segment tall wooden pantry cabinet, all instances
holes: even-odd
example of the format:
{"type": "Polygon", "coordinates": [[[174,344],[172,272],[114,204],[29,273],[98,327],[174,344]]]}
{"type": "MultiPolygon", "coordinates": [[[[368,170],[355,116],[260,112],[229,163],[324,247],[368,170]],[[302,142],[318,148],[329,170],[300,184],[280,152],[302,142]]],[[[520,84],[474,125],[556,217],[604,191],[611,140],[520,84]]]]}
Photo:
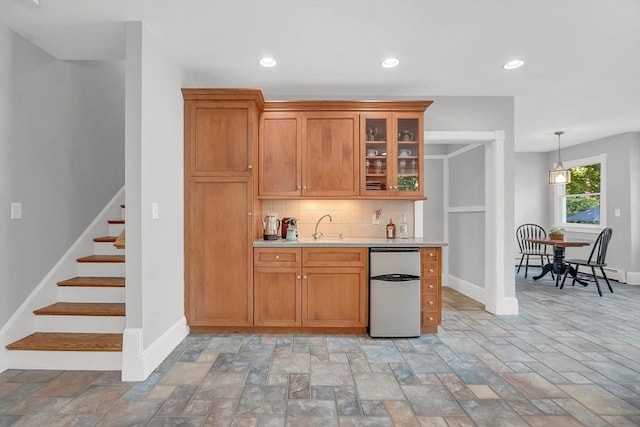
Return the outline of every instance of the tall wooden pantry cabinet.
{"type": "Polygon", "coordinates": [[[257,176],[253,173],[257,160],[259,112],[264,104],[262,93],[258,90],[230,89],[183,89],[184,108],[185,221],[185,308],[188,323],[192,329],[220,326],[253,326],[253,288],[252,243],[260,231],[261,206],[254,195],[257,188],[257,176]]]}

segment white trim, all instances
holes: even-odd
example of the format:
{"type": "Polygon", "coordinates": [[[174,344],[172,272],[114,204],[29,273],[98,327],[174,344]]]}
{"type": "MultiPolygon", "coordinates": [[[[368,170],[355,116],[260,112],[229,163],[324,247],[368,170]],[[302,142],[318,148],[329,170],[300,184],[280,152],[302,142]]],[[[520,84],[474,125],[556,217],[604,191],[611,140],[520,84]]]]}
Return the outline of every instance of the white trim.
{"type": "Polygon", "coordinates": [[[463,142],[468,142],[472,141],[485,142],[493,141],[496,137],[496,132],[502,132],[500,131],[424,131],[424,144],[433,144],[463,142]]]}
{"type": "Polygon", "coordinates": [[[189,333],[189,328],[183,315],[179,320],[166,331],[155,341],[145,349],[143,347],[143,330],[140,328],[126,328],[123,335],[122,368],[122,381],[144,381],[177,346],[189,333]]]}
{"type": "Polygon", "coordinates": [[[423,157],[424,160],[440,160],[447,159],[448,157],[448,155],[444,154],[439,154],[431,155],[425,154],[423,157]]]}
{"type": "Polygon", "coordinates": [[[464,280],[450,274],[449,273],[447,287],[455,290],[485,305],[486,293],[486,289],[478,285],[464,280]]]}
{"type": "MultiPolygon", "coordinates": [[[[447,155],[425,156],[425,159],[443,159],[443,210],[444,242],[449,241],[449,214],[456,212],[485,212],[485,282],[489,287],[485,289],[449,275],[448,258],[448,247],[443,248],[443,275],[451,280],[450,287],[458,290],[468,296],[484,303],[487,311],[497,314],[518,314],[518,302],[515,296],[505,296],[506,292],[515,295],[515,285],[513,271],[509,258],[513,255],[505,253],[506,233],[504,226],[506,208],[505,203],[505,132],[501,130],[495,131],[424,131],[424,144],[455,144],[466,143],[470,145],[447,155]],[[466,151],[476,148],[481,145],[485,146],[485,180],[486,184],[485,206],[449,207],[449,163],[449,159],[466,151]]],[[[416,216],[416,225],[422,217],[416,216]]]]}
{"type": "Polygon", "coordinates": [[[120,370],[121,364],[121,352],[103,351],[96,352],[78,351],[41,351],[19,350],[12,350],[8,352],[9,365],[11,369],[33,369],[56,370],[70,370],[115,371],[120,370]]]}
{"type": "Polygon", "coordinates": [[[455,157],[464,153],[475,149],[482,146],[484,144],[470,144],[463,147],[448,154],[447,153],[447,158],[451,158],[455,157]]]}
{"type": "Polygon", "coordinates": [[[449,207],[447,210],[448,213],[464,213],[479,212],[483,212],[487,211],[485,206],[459,206],[457,207],[449,207]]]}
{"type": "MultiPolygon", "coordinates": [[[[93,236],[105,234],[107,227],[107,220],[118,216],[124,192],[124,187],[122,187],[66,252],[44,277],[31,293],[14,313],[0,330],[0,371],[15,367],[11,365],[17,358],[9,358],[8,351],[5,346],[36,331],[36,317],[33,313],[33,310],[58,301],[58,282],[78,275],[78,267],[76,259],[93,252],[93,236]]],[[[66,352],[52,352],[57,354],[66,352]]]]}
{"type": "Polygon", "coordinates": [[[628,285],[640,285],[640,272],[627,272],[626,275],[626,280],[628,285]]]}

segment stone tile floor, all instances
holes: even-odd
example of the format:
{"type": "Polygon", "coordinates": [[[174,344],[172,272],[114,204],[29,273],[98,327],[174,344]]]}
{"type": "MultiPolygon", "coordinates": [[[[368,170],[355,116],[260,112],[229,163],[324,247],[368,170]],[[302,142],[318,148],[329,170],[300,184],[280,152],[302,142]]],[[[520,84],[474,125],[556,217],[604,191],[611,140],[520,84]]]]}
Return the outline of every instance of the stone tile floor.
{"type": "Polygon", "coordinates": [[[519,316],[495,316],[485,312],[480,304],[445,287],[443,321],[439,334],[412,339],[375,340],[366,336],[213,334],[188,336],[145,382],[121,383],[119,372],[10,370],[0,374],[0,426],[393,426],[545,426],[640,426],[640,288],[613,283],[615,293],[600,298],[593,286],[556,289],[550,280],[534,281],[516,277],[520,312],[519,316]]]}

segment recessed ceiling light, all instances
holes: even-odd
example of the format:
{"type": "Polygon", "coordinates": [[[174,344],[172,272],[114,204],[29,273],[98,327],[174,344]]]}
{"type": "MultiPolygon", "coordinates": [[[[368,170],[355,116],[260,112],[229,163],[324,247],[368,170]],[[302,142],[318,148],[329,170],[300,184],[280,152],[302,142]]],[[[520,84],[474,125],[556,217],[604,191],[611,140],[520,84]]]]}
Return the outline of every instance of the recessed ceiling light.
{"type": "Polygon", "coordinates": [[[274,58],[268,57],[262,57],[264,58],[260,59],[260,65],[262,65],[264,67],[270,68],[275,66],[277,63],[277,62],[274,58]]]}
{"type": "Polygon", "coordinates": [[[524,60],[520,59],[516,59],[509,61],[502,66],[504,70],[509,70],[516,69],[520,67],[524,64],[524,60]]]}
{"type": "Polygon", "coordinates": [[[391,68],[395,67],[399,64],[399,60],[396,58],[386,58],[381,62],[381,66],[384,68],[391,68]]]}

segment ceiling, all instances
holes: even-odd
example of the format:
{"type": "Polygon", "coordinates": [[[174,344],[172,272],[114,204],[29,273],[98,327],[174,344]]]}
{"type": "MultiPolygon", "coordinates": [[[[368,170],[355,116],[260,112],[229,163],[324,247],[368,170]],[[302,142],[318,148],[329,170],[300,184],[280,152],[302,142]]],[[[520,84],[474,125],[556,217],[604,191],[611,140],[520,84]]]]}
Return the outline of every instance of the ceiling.
{"type": "Polygon", "coordinates": [[[515,151],[550,151],[558,147],[554,131],[564,130],[563,147],[629,131],[640,131],[640,0],[38,0],[4,0],[0,0],[0,22],[60,60],[124,59],[124,21],[143,21],[185,71],[185,87],[261,87],[267,99],[291,98],[322,99],[426,99],[436,96],[513,96],[515,101],[515,151]],[[527,61],[521,69],[506,71],[500,66],[514,57],[527,61]],[[400,65],[393,69],[382,69],[379,62],[388,55],[400,58],[400,65]],[[264,54],[275,57],[279,65],[268,70],[257,63],[264,54]]]}

